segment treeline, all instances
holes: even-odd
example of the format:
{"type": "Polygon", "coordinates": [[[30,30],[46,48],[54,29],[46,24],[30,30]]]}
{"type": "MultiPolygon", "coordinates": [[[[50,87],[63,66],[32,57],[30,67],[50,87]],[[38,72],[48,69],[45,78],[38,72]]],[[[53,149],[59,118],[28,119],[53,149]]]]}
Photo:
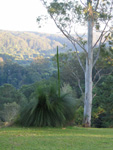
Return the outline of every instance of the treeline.
{"type": "MultiPolygon", "coordinates": [[[[20,65],[15,63],[8,59],[5,61],[1,61],[0,66],[0,105],[1,109],[0,114],[1,121],[8,121],[19,120],[22,126],[50,126],[73,125],[82,125],[84,96],[84,79],[83,72],[77,60],[76,53],[72,52],[70,52],[63,54],[59,54],[60,72],[60,88],[61,94],[59,99],[58,89],[57,70],[56,55],[51,60],[45,59],[36,60],[29,65],[25,66],[20,65]],[[25,120],[26,117],[29,120],[25,120]]],[[[96,65],[93,72],[93,98],[92,127],[113,127],[113,55],[107,51],[104,48],[96,65]]],[[[79,57],[84,65],[85,59],[84,55],[82,52],[79,57]]]]}
{"type": "MultiPolygon", "coordinates": [[[[10,57],[7,55],[4,60],[0,62],[0,86],[6,83],[8,84],[12,84],[15,88],[19,88],[23,85],[26,85],[31,84],[38,81],[45,79],[49,79],[53,74],[56,71],[52,64],[52,61],[48,59],[38,59],[34,61],[32,61],[28,66],[28,62],[26,63],[27,65],[21,65],[15,62],[11,59],[13,57],[10,57]]],[[[24,64],[23,61],[22,64],[24,64]]]]}

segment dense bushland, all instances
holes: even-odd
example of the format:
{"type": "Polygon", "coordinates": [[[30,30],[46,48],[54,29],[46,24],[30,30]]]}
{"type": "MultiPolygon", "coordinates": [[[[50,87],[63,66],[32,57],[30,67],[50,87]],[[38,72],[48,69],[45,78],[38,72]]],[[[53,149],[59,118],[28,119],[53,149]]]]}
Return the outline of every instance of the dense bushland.
{"type": "MultiPolygon", "coordinates": [[[[65,125],[74,124],[80,126],[82,125],[84,96],[84,80],[80,66],[77,61],[76,54],[77,53],[69,52],[66,54],[59,54],[60,70],[61,86],[60,88],[61,92],[61,96],[59,97],[57,84],[55,83],[57,78],[56,57],[55,57],[50,61],[46,59],[38,60],[33,62],[29,65],[25,66],[14,63],[11,59],[6,57],[6,59],[0,63],[0,122],[7,122],[14,121],[18,118],[22,126],[61,126],[65,125]]],[[[113,76],[112,55],[108,56],[103,49],[102,58],[101,55],[97,64],[94,69],[93,76],[94,82],[93,80],[94,86],[93,91],[94,97],[93,101],[92,124],[93,127],[113,127],[113,81],[113,76]]],[[[84,64],[84,55],[82,52],[80,56],[84,64]]]]}

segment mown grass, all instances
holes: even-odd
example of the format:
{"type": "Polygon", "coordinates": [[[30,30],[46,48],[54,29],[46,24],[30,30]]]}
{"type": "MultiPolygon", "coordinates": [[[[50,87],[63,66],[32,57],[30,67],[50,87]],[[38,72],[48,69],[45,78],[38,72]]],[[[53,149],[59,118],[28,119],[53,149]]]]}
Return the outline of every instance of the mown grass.
{"type": "Polygon", "coordinates": [[[113,150],[113,129],[105,129],[85,128],[72,127],[64,128],[26,128],[12,127],[9,127],[5,128],[1,128],[0,131],[0,150],[113,150]]]}

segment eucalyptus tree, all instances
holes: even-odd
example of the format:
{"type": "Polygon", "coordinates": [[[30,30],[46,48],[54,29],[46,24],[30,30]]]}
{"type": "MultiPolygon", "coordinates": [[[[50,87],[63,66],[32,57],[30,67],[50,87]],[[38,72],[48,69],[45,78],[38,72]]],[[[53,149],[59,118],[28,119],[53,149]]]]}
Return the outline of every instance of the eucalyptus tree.
{"type": "MultiPolygon", "coordinates": [[[[85,81],[85,88],[84,109],[84,126],[86,127],[90,127],[91,125],[91,121],[92,101],[92,87],[93,89],[92,72],[93,68],[98,60],[101,47],[107,40],[111,40],[112,29],[113,5],[113,0],[78,0],[48,0],[50,1],[45,0],[41,0],[46,8],[48,12],[48,13],[53,20],[56,25],[63,34],[70,41],[74,47],[77,55],[78,60],[82,69],[84,73],[85,81]],[[85,54],[86,60],[85,66],[83,65],[78,52],[79,51],[78,46],[83,50],[85,54]],[[84,28],[85,26],[87,29],[87,36],[84,35],[84,34],[80,36],[77,31],[78,30],[77,26],[80,26],[84,28]],[[97,33],[93,31],[98,31],[99,35],[95,43],[93,41],[93,35],[97,33]],[[96,56],[94,56],[94,49],[97,48],[98,46],[98,50],[96,56]]],[[[38,17],[37,20],[39,23],[42,17],[38,17]]]]}

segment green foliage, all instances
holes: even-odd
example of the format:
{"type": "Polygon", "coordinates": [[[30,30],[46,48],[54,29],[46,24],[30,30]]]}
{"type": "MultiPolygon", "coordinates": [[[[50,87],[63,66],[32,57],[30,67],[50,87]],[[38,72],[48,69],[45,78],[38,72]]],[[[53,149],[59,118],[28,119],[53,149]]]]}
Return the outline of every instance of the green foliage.
{"type": "MultiPolygon", "coordinates": [[[[113,51],[110,47],[112,46],[110,44],[108,48],[106,45],[107,44],[102,44],[101,47],[100,56],[97,62],[97,66],[98,68],[102,68],[105,69],[103,68],[107,69],[111,67],[113,68],[113,51]]],[[[95,52],[97,50],[96,48],[95,52]]]]}
{"type": "Polygon", "coordinates": [[[84,93],[80,98],[76,99],[76,103],[75,112],[75,120],[74,120],[76,125],[78,126],[82,126],[83,124],[83,117],[84,107],[83,109],[84,103],[84,93]]]}
{"type": "Polygon", "coordinates": [[[71,45],[64,37],[55,35],[43,34],[35,32],[20,32],[2,31],[1,29],[0,34],[0,54],[5,54],[9,55],[10,58],[15,61],[20,63],[20,62],[22,63],[21,59],[22,61],[23,59],[23,65],[25,62],[24,60],[30,61],[34,59],[32,58],[39,57],[45,57],[43,58],[51,57],[51,53],[52,54],[54,55],[56,52],[56,46],[58,45],[60,48],[63,47],[63,44],[66,43],[72,47],[71,45]]]}
{"type": "Polygon", "coordinates": [[[80,106],[77,110],[76,108],[75,117],[75,124],[78,126],[82,126],[83,120],[83,113],[84,111],[83,106],[80,106]]]}
{"type": "Polygon", "coordinates": [[[52,127],[58,126],[62,126],[73,119],[74,115],[74,109],[75,105],[74,102],[75,100],[67,94],[61,94],[61,96],[59,97],[56,85],[52,83],[52,84],[47,85],[47,84],[39,86],[38,87],[38,88],[34,94],[34,99],[36,100],[32,100],[22,111],[20,115],[20,119],[19,121],[22,126],[54,126],[52,127]]]}
{"type": "Polygon", "coordinates": [[[81,7],[77,1],[78,0],[74,1],[64,2],[65,1],[57,2],[59,1],[54,2],[54,0],[49,4],[47,5],[46,6],[50,15],[51,16],[53,16],[51,17],[57,16],[57,23],[62,27],[67,27],[68,24],[70,24],[68,23],[72,21],[72,17],[73,15],[74,19],[73,21],[75,22],[82,21],[82,17],[84,13],[83,12],[83,8],[81,7]]]}
{"type": "Polygon", "coordinates": [[[12,86],[13,85],[7,84],[2,85],[4,86],[0,86],[0,108],[2,109],[3,108],[3,104],[8,103],[17,102],[17,105],[18,103],[21,107],[22,106],[26,105],[27,101],[23,94],[21,93],[12,86]]]}
{"type": "Polygon", "coordinates": [[[31,84],[32,85],[24,85],[19,89],[19,93],[20,91],[23,95],[24,93],[24,96],[28,99],[26,100],[30,100],[31,93],[32,94],[35,90],[35,85],[31,84]]]}
{"type": "Polygon", "coordinates": [[[12,84],[14,87],[19,88],[23,85],[31,84],[37,81],[39,81],[43,79],[49,79],[52,75],[55,70],[51,62],[51,60],[47,59],[38,59],[40,60],[36,60],[29,65],[25,66],[17,64],[18,63],[13,63],[11,60],[10,62],[8,61],[4,62],[1,66],[0,64],[0,85],[6,84],[4,83],[12,84]]]}
{"type": "MultiPolygon", "coordinates": [[[[74,36],[70,34],[72,33],[70,32],[75,33],[75,28],[76,28],[75,24],[82,25],[86,25],[89,18],[92,18],[93,22],[93,25],[97,31],[100,30],[101,30],[101,24],[103,24],[105,25],[108,20],[112,23],[112,17],[113,19],[112,10],[113,8],[111,0],[95,1],[80,1],[76,0],[64,1],[65,0],[58,1],[52,0],[48,2],[47,0],[42,0],[42,1],[48,12],[50,16],[54,21],[57,26],[65,36],[69,38],[68,35],[68,34],[72,36],[72,37],[74,36]]],[[[40,16],[38,21],[40,22],[41,18],[40,16]]],[[[72,38],[71,39],[72,41],[72,38]]]]}
{"type": "Polygon", "coordinates": [[[101,82],[95,89],[96,96],[94,97],[93,104],[93,125],[96,127],[113,127],[113,73],[112,75],[108,75],[105,79],[105,76],[104,78],[101,82]]]}
{"type": "Polygon", "coordinates": [[[0,86],[0,117],[2,121],[10,121],[14,119],[15,119],[15,118],[19,111],[20,107],[22,107],[26,105],[27,104],[27,100],[24,95],[14,88],[12,85],[8,84],[4,84],[3,86],[0,86]]]}
{"type": "Polygon", "coordinates": [[[92,122],[93,126],[98,128],[105,127],[107,126],[105,124],[107,123],[103,120],[105,120],[105,113],[106,113],[104,109],[103,108],[99,106],[99,107],[93,109],[92,118],[92,122]]]}
{"type": "Polygon", "coordinates": [[[2,114],[3,112],[3,117],[5,121],[10,122],[15,120],[18,115],[20,111],[20,105],[15,102],[11,102],[13,103],[6,103],[4,104],[4,108],[2,114]]]}

